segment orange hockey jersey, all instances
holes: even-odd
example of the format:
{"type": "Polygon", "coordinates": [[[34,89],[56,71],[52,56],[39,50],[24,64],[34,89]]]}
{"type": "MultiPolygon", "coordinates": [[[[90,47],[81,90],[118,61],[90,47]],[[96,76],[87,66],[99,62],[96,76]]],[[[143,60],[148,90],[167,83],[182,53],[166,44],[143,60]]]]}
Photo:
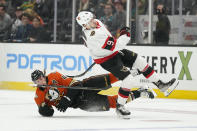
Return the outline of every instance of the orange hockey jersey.
{"type": "MultiPolygon", "coordinates": [[[[48,88],[37,88],[34,100],[35,100],[36,103],[39,107],[42,103],[45,103],[50,106],[52,105],[55,106],[59,101],[62,96],[66,95],[67,91],[67,89],[65,88],[57,88],[58,92],[59,90],[59,96],[61,96],[57,99],[52,101],[50,101],[48,92],[51,87],[46,87],[48,88]]],[[[50,73],[46,78],[48,86],[49,85],[66,86],[70,86],[75,82],[77,82],[71,78],[67,77],[63,75],[58,72],[52,72],[54,73],[50,73]]]]}

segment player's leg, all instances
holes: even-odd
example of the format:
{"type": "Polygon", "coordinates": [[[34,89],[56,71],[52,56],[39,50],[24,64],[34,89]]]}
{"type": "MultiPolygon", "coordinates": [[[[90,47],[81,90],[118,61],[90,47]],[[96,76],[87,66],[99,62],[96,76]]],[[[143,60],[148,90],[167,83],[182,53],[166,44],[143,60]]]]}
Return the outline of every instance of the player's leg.
{"type": "MultiPolygon", "coordinates": [[[[140,98],[140,97],[153,99],[155,97],[153,92],[152,91],[141,87],[142,88],[139,88],[135,90],[130,91],[130,93],[126,103],[130,102],[138,98],[140,98]]],[[[108,99],[110,108],[116,108],[116,104],[118,96],[119,95],[116,95],[112,96],[108,96],[108,99]]]]}
{"type": "Polygon", "coordinates": [[[117,81],[117,78],[115,78],[109,74],[101,74],[103,75],[98,75],[92,76],[88,78],[82,80],[82,86],[87,87],[111,87],[111,82],[117,81]]]}
{"type": "Polygon", "coordinates": [[[134,68],[138,68],[146,78],[147,79],[154,83],[160,90],[160,91],[164,92],[164,95],[167,96],[177,87],[178,83],[179,83],[177,79],[173,78],[169,81],[168,82],[164,82],[160,79],[158,75],[153,69],[145,60],[144,58],[138,55],[138,58],[137,56],[136,60],[133,65],[134,68]]]}
{"type": "MultiPolygon", "coordinates": [[[[107,111],[111,108],[115,108],[117,107],[117,103],[118,95],[113,96],[109,96],[103,95],[98,94],[98,91],[94,91],[84,90],[78,98],[78,102],[74,102],[76,103],[71,106],[74,108],[79,108],[86,111],[94,112],[107,111]]],[[[152,98],[152,96],[150,94],[153,92],[146,90],[144,90],[140,88],[139,89],[131,91],[130,90],[129,99],[128,98],[126,102],[127,103],[131,101],[140,97],[144,97],[144,93],[148,94],[148,98],[152,98]]]]}
{"type": "Polygon", "coordinates": [[[126,65],[128,67],[138,69],[144,76],[146,78],[152,82],[163,92],[164,92],[164,95],[167,96],[175,89],[178,84],[179,83],[177,79],[174,78],[167,82],[166,83],[161,80],[160,79],[158,75],[153,69],[146,61],[144,58],[131,51],[125,49],[120,51],[122,52],[121,58],[125,66],[126,65]],[[170,89],[169,91],[167,90],[170,89]]]}
{"type": "Polygon", "coordinates": [[[120,80],[122,80],[121,86],[118,93],[117,106],[116,110],[118,115],[130,115],[130,113],[129,111],[125,109],[124,105],[126,102],[129,96],[131,87],[133,87],[134,79],[133,81],[133,76],[131,75],[129,70],[124,66],[120,57],[120,54],[117,54],[117,55],[105,62],[100,65],[106,70],[110,72],[116,77],[120,80]]]}
{"type": "Polygon", "coordinates": [[[94,91],[84,90],[80,97],[79,96],[80,102],[78,102],[79,104],[78,103],[77,108],[79,108],[83,110],[93,112],[104,111],[108,111],[110,108],[109,103],[107,97],[108,96],[98,94],[98,91],[94,91]]]}

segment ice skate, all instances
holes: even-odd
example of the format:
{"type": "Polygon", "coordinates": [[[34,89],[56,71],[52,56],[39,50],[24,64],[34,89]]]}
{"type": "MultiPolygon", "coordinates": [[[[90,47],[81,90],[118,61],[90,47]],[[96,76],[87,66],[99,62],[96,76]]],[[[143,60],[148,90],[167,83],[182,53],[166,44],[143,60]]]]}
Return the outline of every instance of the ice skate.
{"type": "Polygon", "coordinates": [[[130,111],[125,108],[124,105],[118,104],[117,102],[116,108],[116,112],[118,116],[124,119],[129,119],[130,117],[130,111]]]}
{"type": "Polygon", "coordinates": [[[175,88],[176,88],[179,83],[180,82],[176,79],[174,78],[172,79],[168,82],[165,83],[160,80],[159,81],[154,83],[160,90],[162,92],[163,92],[166,97],[170,95],[175,88]]]}
{"type": "Polygon", "coordinates": [[[147,86],[143,86],[138,89],[138,90],[140,93],[140,97],[154,99],[157,95],[157,94],[147,86]]]}

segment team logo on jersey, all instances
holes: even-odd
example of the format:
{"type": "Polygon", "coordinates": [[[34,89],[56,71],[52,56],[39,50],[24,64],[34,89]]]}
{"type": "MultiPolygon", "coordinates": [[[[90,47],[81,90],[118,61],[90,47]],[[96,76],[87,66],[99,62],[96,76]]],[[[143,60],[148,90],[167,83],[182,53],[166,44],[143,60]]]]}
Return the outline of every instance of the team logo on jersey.
{"type": "Polygon", "coordinates": [[[54,101],[54,100],[58,99],[58,98],[60,95],[60,93],[58,89],[56,88],[50,88],[47,93],[46,98],[47,99],[51,100],[49,101],[54,101]]]}
{"type": "Polygon", "coordinates": [[[90,35],[91,36],[95,35],[95,31],[92,31],[90,35]]]}

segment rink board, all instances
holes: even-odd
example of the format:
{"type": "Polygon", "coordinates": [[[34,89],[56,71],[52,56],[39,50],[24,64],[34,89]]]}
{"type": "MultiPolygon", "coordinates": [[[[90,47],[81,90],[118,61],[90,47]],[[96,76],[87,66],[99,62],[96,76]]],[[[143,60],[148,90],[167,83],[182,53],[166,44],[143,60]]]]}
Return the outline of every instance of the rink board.
{"type": "MultiPolygon", "coordinates": [[[[29,83],[31,83],[31,79],[30,75],[33,70],[38,69],[46,69],[47,73],[55,71],[59,71],[63,74],[70,75],[76,75],[82,73],[94,62],[88,52],[87,47],[80,45],[44,44],[17,44],[11,43],[9,44],[0,44],[0,68],[1,66],[0,75],[0,89],[28,90],[36,90],[32,87],[29,87],[29,83]]],[[[197,71],[195,67],[197,64],[196,60],[197,56],[197,47],[165,47],[143,46],[127,46],[126,48],[131,50],[145,57],[148,62],[157,72],[164,80],[168,80],[173,77],[178,78],[180,82],[179,87],[167,98],[197,99],[197,79],[197,71]]],[[[138,76],[139,78],[134,85],[137,86],[147,84],[151,87],[158,93],[158,97],[164,97],[155,87],[155,86],[148,81],[142,76],[138,76]]],[[[95,65],[85,76],[78,78],[79,80],[96,74],[108,73],[102,69],[99,65],[95,65]]],[[[114,94],[117,92],[113,90],[114,91],[105,91],[105,93],[110,94],[114,94]]],[[[113,86],[119,86],[117,83],[113,86]]]]}

